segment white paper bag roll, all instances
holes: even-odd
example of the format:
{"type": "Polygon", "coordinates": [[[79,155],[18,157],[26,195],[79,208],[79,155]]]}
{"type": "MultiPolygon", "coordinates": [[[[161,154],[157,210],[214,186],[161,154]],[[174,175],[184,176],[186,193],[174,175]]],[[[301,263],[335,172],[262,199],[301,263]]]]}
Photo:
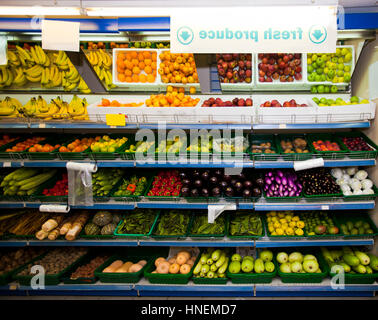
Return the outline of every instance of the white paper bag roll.
{"type": "Polygon", "coordinates": [[[294,170],[297,171],[314,168],[319,167],[324,167],[324,159],[322,158],[315,158],[317,159],[312,159],[301,161],[294,161],[294,170]]]}

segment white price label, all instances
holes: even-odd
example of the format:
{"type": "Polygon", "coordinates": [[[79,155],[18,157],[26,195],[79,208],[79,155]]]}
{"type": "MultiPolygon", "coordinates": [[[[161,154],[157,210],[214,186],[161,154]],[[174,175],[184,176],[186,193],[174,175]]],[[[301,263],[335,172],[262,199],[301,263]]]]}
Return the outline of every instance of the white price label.
{"type": "Polygon", "coordinates": [[[7,65],[7,37],[5,36],[0,36],[0,65],[7,65]]]}
{"type": "Polygon", "coordinates": [[[6,167],[11,167],[11,162],[4,162],[3,165],[4,169],[6,167]]]}
{"type": "Polygon", "coordinates": [[[12,284],[9,286],[9,290],[16,290],[18,287],[18,285],[16,284],[12,284]]]}
{"type": "Polygon", "coordinates": [[[39,128],[46,128],[46,124],[44,123],[40,123],[39,126],[39,128]]]}
{"type": "Polygon", "coordinates": [[[279,124],[279,129],[286,129],[287,128],[286,124],[279,124]]]}
{"type": "Polygon", "coordinates": [[[317,159],[312,159],[301,161],[294,161],[294,170],[297,171],[314,168],[320,167],[324,167],[324,162],[323,158],[315,158],[317,159]]]}
{"type": "Polygon", "coordinates": [[[228,210],[236,210],[236,204],[226,204],[222,205],[209,205],[208,208],[208,223],[214,223],[215,220],[223,211],[228,210]]]}
{"type": "Polygon", "coordinates": [[[329,206],[327,205],[323,205],[322,207],[321,205],[321,210],[329,210],[329,206]]]}

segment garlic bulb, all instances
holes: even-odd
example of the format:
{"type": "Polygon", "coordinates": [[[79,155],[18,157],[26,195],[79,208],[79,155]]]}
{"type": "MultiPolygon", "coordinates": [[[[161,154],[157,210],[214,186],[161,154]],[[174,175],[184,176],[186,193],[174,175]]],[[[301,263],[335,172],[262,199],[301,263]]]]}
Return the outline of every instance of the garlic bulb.
{"type": "Polygon", "coordinates": [[[355,175],[356,178],[360,180],[363,180],[367,178],[368,177],[368,173],[364,170],[359,170],[355,175]]]}
{"type": "Polygon", "coordinates": [[[358,168],[356,167],[350,167],[346,169],[346,173],[351,176],[355,174],[358,170],[358,168]]]}
{"type": "Polygon", "coordinates": [[[342,177],[343,175],[343,171],[339,168],[335,168],[331,170],[331,174],[334,178],[338,179],[342,177]]]}
{"type": "Polygon", "coordinates": [[[351,187],[354,191],[361,190],[362,186],[361,182],[357,181],[359,182],[354,182],[350,185],[351,187]]]}
{"type": "Polygon", "coordinates": [[[353,193],[353,195],[359,195],[363,194],[362,190],[358,189],[359,190],[354,190],[353,193]]]}
{"type": "Polygon", "coordinates": [[[362,187],[364,189],[371,189],[373,187],[373,183],[372,180],[368,179],[365,179],[361,181],[362,187]]]}

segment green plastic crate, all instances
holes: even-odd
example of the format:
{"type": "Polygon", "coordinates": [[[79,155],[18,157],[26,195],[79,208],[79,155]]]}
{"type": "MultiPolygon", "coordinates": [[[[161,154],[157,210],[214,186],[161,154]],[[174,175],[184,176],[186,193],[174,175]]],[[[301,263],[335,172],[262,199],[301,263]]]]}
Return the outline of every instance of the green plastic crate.
{"type": "Polygon", "coordinates": [[[189,281],[193,274],[193,271],[200,257],[200,253],[196,260],[189,273],[185,274],[165,274],[151,273],[156,269],[154,263],[158,256],[154,256],[147,265],[145,270],[144,271],[144,276],[150,283],[157,284],[188,284],[189,281]]]}
{"type": "Polygon", "coordinates": [[[228,222],[228,216],[226,217],[224,216],[218,217],[216,221],[215,222],[222,217],[224,218],[224,229],[223,233],[219,234],[196,234],[192,232],[195,221],[197,219],[201,216],[206,216],[207,218],[207,213],[204,214],[202,213],[198,214],[194,214],[190,229],[188,233],[188,237],[195,238],[199,238],[203,240],[206,239],[218,238],[222,238],[226,236],[227,232],[228,222]]]}
{"type": "Polygon", "coordinates": [[[118,196],[114,195],[118,190],[119,188],[123,183],[124,178],[128,179],[129,178],[133,175],[135,175],[130,173],[120,179],[110,192],[109,197],[116,201],[130,202],[131,201],[139,201],[146,192],[148,187],[149,188],[150,188],[152,183],[153,176],[151,176],[151,174],[146,175],[142,175],[140,171],[137,175],[138,179],[142,177],[142,176],[147,178],[147,182],[143,190],[141,195],[130,195],[118,196]]]}
{"type": "Polygon", "coordinates": [[[125,135],[116,134],[108,136],[112,139],[115,139],[120,138],[127,137],[128,139],[125,143],[115,150],[115,152],[92,152],[92,151],[88,153],[90,159],[95,160],[113,160],[117,159],[124,150],[129,146],[130,142],[130,135],[125,135]]]}
{"type": "Polygon", "coordinates": [[[282,197],[274,197],[276,196],[271,197],[267,197],[266,191],[263,191],[264,199],[265,197],[266,202],[298,202],[301,198],[302,200],[303,192],[303,188],[300,195],[301,196],[296,196],[288,197],[290,196],[282,197]]]}
{"type": "Polygon", "coordinates": [[[0,285],[2,286],[7,284],[12,281],[14,275],[18,274],[21,271],[29,264],[35,262],[33,261],[37,260],[45,254],[43,254],[38,256],[24,264],[4,274],[0,275],[0,285]]]}
{"type": "Polygon", "coordinates": [[[277,271],[279,267],[275,258],[274,256],[272,261],[275,267],[274,271],[270,273],[268,272],[259,273],[255,273],[254,271],[250,273],[242,273],[244,272],[234,274],[229,272],[227,268],[226,276],[230,279],[232,283],[236,284],[240,284],[259,283],[259,284],[264,283],[271,283],[273,279],[277,274],[277,271]]]}
{"type": "Polygon", "coordinates": [[[348,221],[355,222],[359,221],[360,220],[368,223],[373,231],[373,233],[371,234],[366,234],[350,235],[344,234],[344,238],[373,238],[378,235],[378,230],[375,224],[367,213],[363,214],[364,213],[340,213],[335,216],[335,218],[337,222],[340,226],[348,221]]]}
{"type": "Polygon", "coordinates": [[[256,161],[277,161],[280,156],[279,153],[278,148],[276,144],[276,140],[274,135],[260,135],[250,134],[249,136],[250,146],[247,151],[250,156],[250,159],[256,161]],[[277,153],[254,153],[252,152],[254,148],[253,147],[254,144],[260,144],[263,143],[268,143],[272,144],[270,149],[274,150],[277,153]]]}
{"type": "MultiPolygon", "coordinates": [[[[45,285],[58,285],[63,274],[69,272],[80,264],[82,260],[86,258],[86,254],[85,254],[79,258],[70,265],[63,270],[57,274],[52,275],[48,274],[45,275],[45,285]]],[[[34,275],[30,275],[24,276],[18,274],[28,267],[26,265],[26,267],[19,271],[19,273],[14,275],[13,279],[17,281],[22,285],[26,286],[30,286],[31,279],[35,276],[34,275]]],[[[47,253],[43,255],[39,258],[43,258],[47,253]]]]}
{"type": "MultiPolygon", "coordinates": [[[[338,223],[333,215],[329,215],[332,220],[335,226],[339,229],[339,233],[337,234],[325,234],[319,235],[317,234],[313,235],[309,235],[307,231],[307,229],[305,226],[304,234],[306,238],[313,239],[334,239],[339,238],[344,236],[344,235],[340,227],[339,223],[338,223]]],[[[304,219],[302,219],[306,214],[307,213],[302,213],[301,216],[301,221],[304,221],[304,219]]]]}
{"type": "MultiPolygon", "coordinates": [[[[303,134],[280,134],[275,137],[276,139],[276,144],[279,151],[281,157],[286,161],[301,161],[311,159],[312,157],[311,148],[310,150],[309,143],[305,135],[303,134]],[[281,141],[283,140],[292,142],[297,138],[301,138],[305,140],[307,144],[307,150],[310,152],[306,153],[284,153],[284,151],[281,145],[281,141]]],[[[294,144],[293,147],[294,149],[294,144]]]]}
{"type": "MultiPolygon", "coordinates": [[[[60,159],[65,160],[83,160],[88,158],[91,150],[89,145],[88,148],[82,152],[61,152],[57,151],[57,154],[60,159]]],[[[77,139],[80,139],[92,137],[94,136],[86,135],[82,135],[84,136],[78,136],[75,138],[70,139],[70,140],[62,145],[65,147],[66,147],[77,139]]]]}
{"type": "Polygon", "coordinates": [[[228,280],[227,276],[223,278],[217,277],[219,278],[209,278],[193,277],[192,280],[194,284],[203,285],[201,284],[219,285],[223,285],[227,284],[228,280]]]}
{"type": "MultiPolygon", "coordinates": [[[[233,218],[237,215],[233,214],[230,214],[228,220],[228,226],[227,237],[232,240],[236,240],[245,239],[249,240],[250,239],[258,239],[264,236],[265,234],[264,230],[265,228],[265,222],[262,216],[259,217],[261,221],[262,225],[262,233],[259,235],[231,235],[230,231],[231,229],[231,224],[233,220],[233,218]]],[[[246,213],[242,215],[250,215],[250,213],[246,213]]]]}
{"type": "Polygon", "coordinates": [[[193,214],[188,211],[182,213],[189,216],[189,218],[185,233],[176,235],[159,235],[155,234],[160,222],[160,220],[164,215],[169,214],[170,214],[170,211],[166,211],[168,212],[160,212],[158,219],[155,223],[151,236],[152,238],[163,239],[178,239],[185,238],[187,237],[192,224],[193,218],[193,214]]]}
{"type": "Polygon", "coordinates": [[[348,157],[352,159],[369,159],[376,158],[378,155],[378,146],[370,139],[363,133],[359,131],[351,131],[353,132],[349,132],[337,133],[336,135],[342,142],[342,138],[345,137],[349,138],[350,137],[360,137],[374,150],[368,151],[353,151],[348,148],[344,143],[344,145],[348,151],[349,152],[348,157]]]}
{"type": "Polygon", "coordinates": [[[341,140],[336,136],[331,134],[325,133],[318,133],[314,134],[308,134],[307,137],[308,144],[313,154],[317,157],[321,157],[325,159],[340,159],[345,158],[348,152],[348,150],[341,140]],[[321,140],[324,142],[325,140],[329,140],[332,142],[336,142],[340,148],[340,151],[317,151],[314,147],[312,142],[317,140],[321,140]]]}
{"type": "MultiPolygon", "coordinates": [[[[277,272],[283,283],[321,283],[327,276],[329,272],[329,268],[322,255],[316,252],[310,252],[310,250],[299,250],[303,255],[307,254],[311,254],[315,256],[318,261],[319,267],[321,271],[320,273],[282,273],[278,267],[277,272]]],[[[296,250],[283,250],[289,254],[296,250]]]]}
{"type": "Polygon", "coordinates": [[[102,283],[134,283],[138,282],[143,275],[143,273],[147,266],[150,260],[150,257],[136,256],[125,256],[115,255],[110,257],[107,261],[95,270],[95,276],[99,278],[102,283]],[[121,260],[125,263],[126,261],[130,261],[136,263],[141,260],[146,260],[147,264],[139,271],[134,273],[103,273],[102,271],[116,260],[121,260]]]}
{"type": "Polygon", "coordinates": [[[114,235],[118,237],[137,238],[146,238],[150,236],[157,222],[159,217],[160,211],[156,211],[155,217],[150,227],[150,229],[148,233],[144,234],[127,234],[119,233],[118,231],[120,227],[124,220],[127,220],[127,215],[121,220],[117,226],[117,227],[114,232],[114,235]]]}
{"type": "MultiPolygon", "coordinates": [[[[21,153],[23,154],[23,158],[31,160],[52,160],[56,159],[58,155],[57,150],[58,152],[59,148],[55,148],[52,152],[30,152],[31,147],[21,153]]],[[[62,144],[66,138],[62,138],[57,136],[52,136],[54,137],[49,137],[42,141],[37,144],[44,144],[48,143],[52,146],[54,146],[58,144],[62,144]]]]}
{"type": "Polygon", "coordinates": [[[181,190],[179,196],[175,197],[177,196],[148,196],[148,192],[151,190],[155,175],[153,175],[148,184],[145,190],[144,197],[149,200],[152,201],[179,201],[177,200],[182,199],[180,196],[181,194],[181,190]]]}
{"type": "Polygon", "coordinates": [[[306,236],[306,227],[305,227],[302,229],[304,233],[303,235],[272,235],[268,228],[268,224],[266,215],[264,215],[263,218],[264,223],[266,227],[266,233],[269,238],[278,239],[289,240],[293,240],[293,241],[305,238],[306,236]]]}
{"type": "Polygon", "coordinates": [[[23,152],[6,152],[5,150],[9,148],[11,148],[16,145],[16,144],[27,140],[30,137],[25,136],[12,142],[7,144],[0,147],[0,159],[6,159],[17,160],[25,158],[23,152]]]}
{"type": "MultiPolygon", "coordinates": [[[[378,277],[378,272],[376,272],[372,274],[356,274],[344,273],[345,277],[345,284],[373,284],[378,277]]],[[[329,272],[330,277],[334,277],[336,274],[329,272]]]]}
{"type": "Polygon", "coordinates": [[[88,254],[79,264],[77,264],[76,268],[71,270],[67,273],[63,274],[61,279],[63,283],[68,284],[91,284],[96,283],[98,279],[96,276],[90,277],[82,277],[75,279],[70,279],[71,274],[76,271],[77,268],[79,267],[87,264],[97,256],[99,255],[92,254],[88,254]]]}
{"type": "Polygon", "coordinates": [[[364,201],[375,200],[375,199],[378,195],[378,189],[374,184],[372,188],[374,192],[374,194],[366,195],[355,195],[347,196],[343,195],[344,201],[364,201]]]}
{"type": "MultiPolygon", "coordinates": [[[[67,203],[68,201],[68,195],[66,196],[49,196],[43,195],[43,190],[48,189],[50,189],[54,187],[56,183],[62,179],[62,174],[53,177],[44,183],[40,185],[36,192],[30,196],[28,196],[29,200],[31,201],[35,201],[37,200],[43,202],[52,202],[67,203]]],[[[68,184],[67,187],[68,189],[68,184]]]]}

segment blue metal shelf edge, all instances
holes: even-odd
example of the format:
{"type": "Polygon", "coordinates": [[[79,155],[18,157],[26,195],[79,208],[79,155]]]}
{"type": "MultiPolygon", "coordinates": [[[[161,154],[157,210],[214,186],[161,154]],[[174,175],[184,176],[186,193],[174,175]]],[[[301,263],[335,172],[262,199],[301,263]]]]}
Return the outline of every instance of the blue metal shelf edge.
{"type": "Polygon", "coordinates": [[[322,123],[300,124],[253,124],[252,129],[255,130],[278,129],[335,129],[358,128],[370,128],[370,121],[363,121],[361,122],[356,122],[334,123],[322,123]]]}
{"type": "Polygon", "coordinates": [[[374,245],[374,239],[360,239],[352,240],[348,239],[330,240],[292,240],[284,241],[286,240],[281,241],[275,240],[256,240],[255,244],[257,248],[267,248],[290,247],[306,247],[329,246],[357,246],[374,245]]]}

